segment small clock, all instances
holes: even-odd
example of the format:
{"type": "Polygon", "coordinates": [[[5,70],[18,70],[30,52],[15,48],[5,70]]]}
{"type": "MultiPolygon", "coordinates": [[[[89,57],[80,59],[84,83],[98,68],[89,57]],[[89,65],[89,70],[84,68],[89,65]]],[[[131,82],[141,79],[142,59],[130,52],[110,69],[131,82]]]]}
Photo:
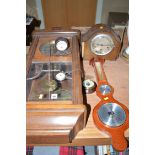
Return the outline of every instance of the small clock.
{"type": "Polygon", "coordinates": [[[103,24],[96,24],[96,25],[90,28],[86,33],[82,35],[82,39],[83,45],[82,43],[83,48],[81,49],[83,49],[82,53],[83,59],[90,60],[93,58],[102,58],[106,60],[115,60],[118,56],[120,51],[121,45],[121,41],[118,35],[109,27],[103,24]]]}
{"type": "Polygon", "coordinates": [[[59,37],[55,39],[54,37],[52,40],[49,40],[45,42],[45,41],[39,45],[39,49],[42,55],[47,56],[62,56],[67,55],[71,53],[71,49],[69,47],[69,39],[63,37],[59,37]]]}
{"type": "Polygon", "coordinates": [[[90,46],[90,51],[95,54],[98,55],[102,55],[100,56],[106,55],[112,51],[115,46],[113,41],[111,37],[109,35],[105,34],[99,34],[97,35],[91,39],[90,46]]]}
{"type": "Polygon", "coordinates": [[[57,73],[55,78],[59,81],[61,81],[65,80],[65,73],[61,72],[57,73]]]}
{"type": "Polygon", "coordinates": [[[68,39],[60,37],[61,38],[58,38],[55,42],[55,46],[58,51],[64,51],[68,49],[69,47],[69,43],[68,39]]]}

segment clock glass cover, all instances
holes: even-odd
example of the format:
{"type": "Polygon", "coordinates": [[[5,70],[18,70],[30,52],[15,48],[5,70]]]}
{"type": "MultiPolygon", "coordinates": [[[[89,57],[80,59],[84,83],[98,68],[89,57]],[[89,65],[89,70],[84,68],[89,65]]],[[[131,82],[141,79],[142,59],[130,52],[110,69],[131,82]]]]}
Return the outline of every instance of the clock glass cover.
{"type": "Polygon", "coordinates": [[[56,49],[59,51],[64,51],[69,47],[68,42],[69,41],[65,38],[59,38],[57,39],[55,45],[56,43],[56,49]]]}
{"type": "Polygon", "coordinates": [[[39,48],[41,53],[44,55],[49,56],[51,56],[56,55],[54,56],[65,55],[70,54],[71,52],[69,48],[69,40],[65,38],[61,38],[63,37],[56,39],[57,40],[52,40],[48,42],[41,44],[39,48]]]}
{"type": "Polygon", "coordinates": [[[105,34],[99,34],[94,37],[92,39],[90,43],[90,47],[91,51],[92,52],[97,55],[106,55],[111,52],[114,47],[114,43],[112,39],[109,35],[105,34]]]}

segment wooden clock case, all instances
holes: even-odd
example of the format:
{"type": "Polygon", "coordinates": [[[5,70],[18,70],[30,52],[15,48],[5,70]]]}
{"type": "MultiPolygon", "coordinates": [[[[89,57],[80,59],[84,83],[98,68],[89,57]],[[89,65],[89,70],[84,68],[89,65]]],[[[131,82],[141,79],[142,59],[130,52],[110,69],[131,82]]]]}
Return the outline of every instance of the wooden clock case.
{"type": "Polygon", "coordinates": [[[106,25],[102,24],[97,24],[93,26],[87,31],[87,32],[82,35],[82,44],[83,48],[82,51],[82,55],[83,59],[87,60],[91,60],[93,58],[97,59],[98,58],[108,60],[116,60],[119,55],[119,54],[121,47],[121,41],[119,37],[111,28],[106,25]],[[97,55],[91,52],[90,45],[91,40],[97,35],[99,34],[105,34],[109,35],[112,39],[114,43],[114,47],[111,52],[105,55],[101,56],[102,55],[97,55]]]}
{"type": "Polygon", "coordinates": [[[72,66],[72,100],[65,100],[61,101],[57,100],[53,100],[39,101],[41,100],[32,101],[28,100],[28,96],[27,95],[26,114],[26,141],[27,145],[39,145],[64,144],[72,142],[77,133],[85,127],[86,121],[86,107],[83,102],[82,87],[81,75],[80,54],[80,31],[76,30],[53,30],[51,31],[48,30],[44,31],[40,31],[33,33],[33,41],[30,48],[27,58],[26,71],[26,76],[28,77],[30,69],[32,62],[71,62],[72,66]],[[39,50],[41,44],[49,41],[55,39],[59,37],[63,37],[68,39],[70,44],[69,50],[71,50],[71,54],[60,56],[47,56],[42,54],[39,50]]]}

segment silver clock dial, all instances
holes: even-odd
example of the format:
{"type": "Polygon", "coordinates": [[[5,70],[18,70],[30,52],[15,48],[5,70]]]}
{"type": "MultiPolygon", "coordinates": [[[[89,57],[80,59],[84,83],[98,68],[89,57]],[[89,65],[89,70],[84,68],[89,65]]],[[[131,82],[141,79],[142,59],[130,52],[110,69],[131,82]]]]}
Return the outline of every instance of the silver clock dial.
{"type": "Polygon", "coordinates": [[[111,52],[114,47],[114,43],[111,37],[112,36],[110,36],[106,34],[99,34],[97,35],[93,38],[92,39],[90,43],[90,47],[91,51],[92,52],[97,55],[106,55],[111,52]]]}
{"type": "Polygon", "coordinates": [[[56,41],[55,45],[57,50],[60,51],[64,51],[68,49],[69,45],[68,40],[65,38],[60,38],[57,40],[56,41]]]}

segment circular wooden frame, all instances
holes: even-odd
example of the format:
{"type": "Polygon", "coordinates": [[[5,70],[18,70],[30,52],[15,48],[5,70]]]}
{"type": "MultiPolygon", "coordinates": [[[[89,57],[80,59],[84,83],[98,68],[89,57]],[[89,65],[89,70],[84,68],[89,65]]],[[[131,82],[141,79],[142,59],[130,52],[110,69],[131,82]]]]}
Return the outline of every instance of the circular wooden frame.
{"type": "Polygon", "coordinates": [[[128,130],[129,124],[129,111],[127,107],[113,98],[112,96],[109,96],[108,99],[105,100],[103,99],[94,107],[93,112],[93,119],[95,124],[99,130],[108,132],[111,136],[112,140],[112,144],[115,150],[119,151],[123,151],[127,148],[128,144],[128,143],[124,135],[124,132],[127,128],[128,130]],[[101,121],[98,115],[98,111],[100,107],[104,104],[108,103],[111,102],[112,102],[117,104],[122,107],[126,114],[126,119],[124,123],[120,126],[116,127],[111,127],[107,125],[102,122],[101,121]]]}
{"type": "Polygon", "coordinates": [[[100,80],[96,89],[96,93],[99,98],[102,99],[106,97],[110,97],[113,96],[114,90],[114,88],[105,80],[101,80],[101,82],[100,80]],[[105,95],[102,94],[99,89],[101,85],[109,85],[111,89],[111,92],[105,95]]]}

